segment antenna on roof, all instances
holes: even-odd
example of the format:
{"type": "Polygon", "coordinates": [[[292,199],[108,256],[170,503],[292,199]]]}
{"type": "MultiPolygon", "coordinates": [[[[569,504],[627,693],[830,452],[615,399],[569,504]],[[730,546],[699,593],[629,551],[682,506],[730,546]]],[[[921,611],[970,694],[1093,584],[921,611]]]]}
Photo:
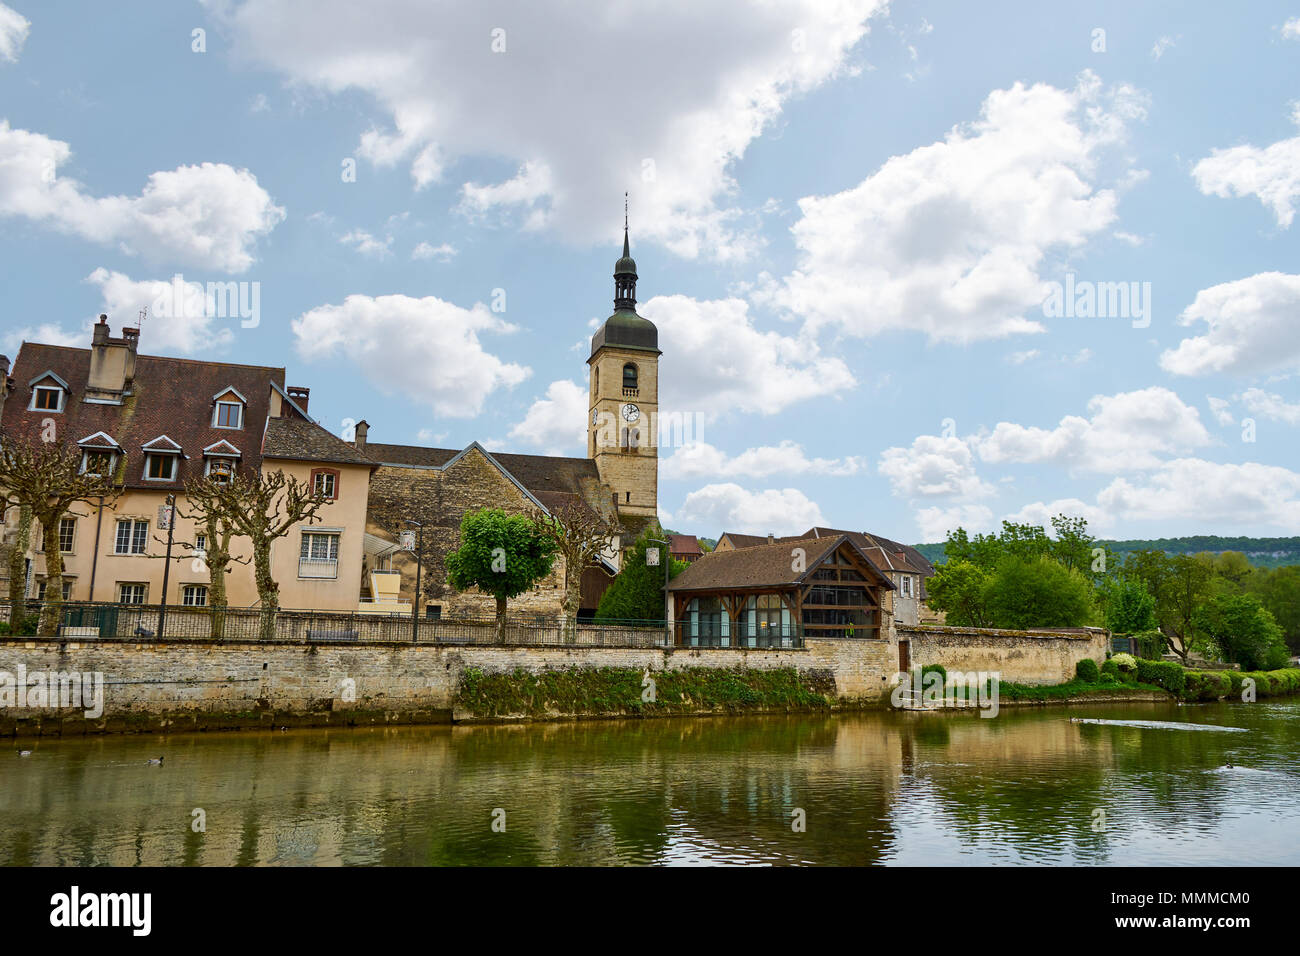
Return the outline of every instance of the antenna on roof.
{"type": "Polygon", "coordinates": [[[137,328],[138,332],[141,328],[143,322],[147,319],[148,311],[148,306],[147,306],[138,311],[137,328]]]}

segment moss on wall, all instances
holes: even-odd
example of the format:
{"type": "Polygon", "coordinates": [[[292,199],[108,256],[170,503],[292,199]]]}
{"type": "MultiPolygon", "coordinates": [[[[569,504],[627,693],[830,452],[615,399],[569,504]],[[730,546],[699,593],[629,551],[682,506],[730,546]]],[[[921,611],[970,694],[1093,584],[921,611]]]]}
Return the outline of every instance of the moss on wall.
{"type": "Polygon", "coordinates": [[[536,673],[520,669],[510,672],[488,672],[468,667],[462,673],[456,696],[456,709],[480,718],[516,716],[541,717],[561,715],[586,716],[608,715],[657,716],[723,711],[731,713],[778,710],[801,711],[828,709],[834,697],[834,682],[830,675],[801,674],[794,668],[766,670],[715,668],[692,668],[649,672],[654,691],[652,700],[646,672],[630,668],[573,668],[544,670],[536,673]]]}

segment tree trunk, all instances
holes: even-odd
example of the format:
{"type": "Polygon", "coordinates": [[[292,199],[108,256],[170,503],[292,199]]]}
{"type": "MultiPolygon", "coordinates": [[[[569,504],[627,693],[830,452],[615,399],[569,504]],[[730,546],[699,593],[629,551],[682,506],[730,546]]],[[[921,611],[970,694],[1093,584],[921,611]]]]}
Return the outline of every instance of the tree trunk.
{"type": "Polygon", "coordinates": [[[496,597],[496,639],[498,644],[505,644],[505,630],[507,599],[503,597],[496,597]]]}
{"type": "Polygon", "coordinates": [[[219,535],[217,523],[210,515],[205,524],[206,540],[210,548],[209,557],[205,558],[209,574],[209,603],[211,607],[210,636],[212,640],[219,641],[223,639],[227,608],[227,599],[226,576],[230,560],[229,545],[230,534],[219,535]]]}
{"type": "Polygon", "coordinates": [[[55,636],[61,621],[63,568],[60,549],[59,532],[60,516],[55,516],[47,522],[42,521],[42,537],[45,556],[46,580],[45,597],[37,633],[44,636],[55,636]]]}
{"type": "Polygon", "coordinates": [[[11,632],[16,632],[22,619],[25,615],[26,585],[26,553],[29,548],[32,518],[31,509],[29,505],[20,505],[18,523],[9,557],[9,583],[8,596],[10,604],[10,622],[11,632]]]}
{"type": "Polygon", "coordinates": [[[563,621],[563,643],[575,644],[577,640],[577,618],[581,602],[581,570],[574,572],[573,568],[577,562],[571,562],[566,556],[565,561],[565,594],[562,605],[563,621]]]}
{"type": "Polygon", "coordinates": [[[259,626],[259,640],[268,641],[276,637],[276,621],[278,610],[278,586],[271,574],[270,561],[270,541],[254,541],[254,555],[255,579],[261,603],[259,626]]]}

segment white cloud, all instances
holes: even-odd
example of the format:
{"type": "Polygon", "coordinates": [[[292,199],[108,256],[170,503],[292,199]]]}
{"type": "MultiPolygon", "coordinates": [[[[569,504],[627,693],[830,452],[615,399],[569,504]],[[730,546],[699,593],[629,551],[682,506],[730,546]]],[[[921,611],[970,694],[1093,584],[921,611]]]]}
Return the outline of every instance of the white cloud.
{"type": "Polygon", "coordinates": [[[350,232],[339,238],[339,243],[346,245],[351,245],[359,254],[371,258],[384,258],[390,254],[393,241],[393,237],[390,235],[381,240],[366,231],[357,229],[350,232]]]}
{"type": "Polygon", "coordinates": [[[1281,34],[1284,39],[1300,39],[1300,17],[1295,17],[1286,21],[1280,29],[1281,34]]]}
{"type": "Polygon", "coordinates": [[[249,109],[250,113],[270,112],[270,103],[266,94],[258,92],[253,98],[250,103],[249,109]]]}
{"type": "Polygon", "coordinates": [[[1212,440],[1194,407],[1187,405],[1173,392],[1160,386],[1109,396],[1096,395],[1087,403],[1091,418],[1070,415],[1062,418],[1056,428],[1046,429],[1000,421],[989,435],[975,440],[981,459],[991,463],[1049,463],[1081,471],[1111,472],[1155,467],[1160,461],[1159,453],[1180,453],[1209,444],[1212,440]]]}
{"type": "Polygon", "coordinates": [[[1049,288],[1039,270],[1050,251],[1077,249],[1116,221],[1116,191],[1096,186],[1098,162],[1123,139],[1128,123],[1145,115],[1142,96],[1127,86],[1104,92],[1097,77],[1085,72],[1073,91],[1040,84],[994,91],[986,98],[979,121],[953,129],[944,140],[892,158],[858,185],[839,194],[801,199],[802,217],[791,230],[800,254],[796,271],[779,282],[770,282],[757,294],[807,321],[813,329],[831,324],[861,337],[899,328],[923,332],[933,341],[962,342],[1044,331],[1041,306],[1049,288]]]}
{"type": "Polygon", "coordinates": [[[1267,272],[1210,287],[1198,292],[1193,302],[1180,316],[1180,324],[1188,326],[1204,321],[1209,327],[1205,334],[1182,340],[1176,348],[1163,352],[1159,360],[1162,368],[1176,375],[1199,375],[1218,372],[1245,375],[1300,367],[1300,336],[1296,335],[1296,317],[1300,310],[1300,275],[1267,272]]]}
{"type": "Polygon", "coordinates": [[[772,533],[779,536],[800,533],[809,527],[825,523],[820,508],[800,491],[793,488],[750,491],[734,483],[708,484],[688,494],[681,507],[669,517],[678,530],[711,536],[727,531],[755,534],[772,533]]]}
{"type": "Polygon", "coordinates": [[[1163,35],[1156,40],[1150,52],[1152,58],[1159,60],[1167,50],[1175,46],[1177,38],[1166,35],[1163,35]]]}
{"type": "Polygon", "coordinates": [[[1041,353],[1038,349],[1027,350],[1014,352],[1009,355],[1007,361],[1014,365],[1020,365],[1033,359],[1038,357],[1041,353]]]}
{"type": "Polygon", "coordinates": [[[910,499],[945,497],[957,499],[970,499],[988,496],[994,493],[992,486],[980,479],[975,470],[975,457],[968,443],[959,438],[924,435],[917,437],[909,448],[891,447],[883,452],[878,465],[879,472],[890,480],[893,493],[910,499]]]}
{"type": "Polygon", "coordinates": [[[1279,528],[1291,533],[1300,532],[1300,475],[1285,468],[1257,463],[1223,464],[1197,459],[1176,459],[1166,463],[1156,472],[1135,483],[1120,477],[1098,494],[1097,503],[1116,519],[1125,521],[1148,520],[1186,522],[1189,515],[1193,515],[1204,530],[1234,529],[1234,533],[1279,528]]]}
{"type": "MultiPolygon", "coordinates": [[[[1201,160],[1193,167],[1192,174],[1201,193],[1223,198],[1253,195],[1273,213],[1279,226],[1286,228],[1293,222],[1296,201],[1300,198],[1300,135],[1261,148],[1251,145],[1212,150],[1211,156],[1201,160]]],[[[1293,118],[1300,125],[1300,108],[1296,108],[1293,118]]]]}
{"type": "Polygon", "coordinates": [[[868,18],[886,8],[883,0],[795,0],[757,5],[741,0],[659,5],[650,17],[636,4],[584,0],[554,7],[517,3],[499,21],[504,34],[494,38],[495,22],[474,5],[446,5],[433,15],[426,5],[402,0],[323,0],[313,5],[309,30],[296,0],[207,0],[206,6],[230,27],[237,53],[298,83],[334,95],[356,90],[368,94],[391,119],[391,126],[362,134],[360,152],[379,166],[407,161],[417,188],[437,180],[464,157],[504,158],[526,172],[496,184],[466,184],[467,208],[523,213],[526,226],[546,222],[561,235],[582,241],[611,239],[619,197],[632,183],[635,235],[665,243],[680,255],[725,258],[744,254],[752,247],[732,206],[732,166],[792,99],[817,88],[847,69],[850,52],[866,32],[868,18]]]}
{"type": "Polygon", "coordinates": [[[1004,516],[1004,520],[1016,523],[1036,525],[1045,528],[1051,534],[1051,521],[1055,516],[1082,517],[1087,521],[1091,532],[1104,531],[1112,527],[1114,523],[1110,515],[1103,509],[1094,504],[1089,504],[1077,498],[1056,499],[1048,503],[1036,502],[1024,506],[1016,512],[1004,516]]]}
{"type": "Polygon", "coordinates": [[[326,305],[310,310],[291,322],[298,354],[310,362],[340,355],[358,367],[362,374],[384,394],[403,396],[449,418],[478,416],[489,396],[498,388],[515,386],[531,374],[528,368],[504,361],[484,350],[478,335],[485,333],[505,334],[515,330],[480,302],[468,310],[432,296],[417,299],[403,295],[368,296],[350,294],[341,305],[326,305]]]}
{"type": "Polygon", "coordinates": [[[141,329],[140,346],[142,351],[154,354],[196,354],[226,347],[235,339],[230,325],[240,322],[239,316],[219,319],[216,298],[205,290],[201,296],[195,283],[193,295],[176,295],[169,280],[133,280],[127,275],[100,267],[90,274],[85,281],[99,288],[103,305],[102,311],[110,316],[122,317],[129,324],[134,322],[141,309],[148,307],[149,311],[141,329]]]}
{"type": "Polygon", "coordinates": [[[426,241],[422,241],[412,250],[411,260],[436,260],[440,262],[447,262],[456,255],[458,250],[449,243],[443,243],[435,247],[426,241]]]}
{"type": "Polygon", "coordinates": [[[93,197],[74,179],[57,177],[57,168],[67,162],[72,153],[68,144],[30,131],[11,128],[6,120],[0,120],[0,216],[23,217],[100,244],[114,244],[128,253],[155,261],[176,262],[229,272],[243,272],[254,262],[253,247],[259,237],[268,233],[284,218],[284,209],[277,207],[249,170],[237,170],[225,164],[205,163],[152,173],[139,196],[93,197]]]}
{"type": "Polygon", "coordinates": [[[732,411],[772,414],[802,400],[848,392],[858,381],[842,359],[822,356],[811,338],[761,331],[753,326],[746,301],[735,298],[706,301],[675,295],[656,297],[641,305],[641,314],[655,322],[660,334],[660,347],[673,358],[661,366],[660,405],[666,411],[701,413],[710,418],[732,411]]]}
{"type": "Polygon", "coordinates": [[[16,11],[0,2],[0,60],[16,63],[30,30],[30,22],[16,11]]]}
{"type": "Polygon", "coordinates": [[[533,402],[523,420],[509,430],[509,439],[543,450],[547,454],[568,454],[586,448],[586,425],[589,394],[587,388],[567,380],[556,380],[548,386],[545,397],[533,402]]]}
{"type": "Polygon", "coordinates": [[[1250,388],[1237,397],[1251,414],[1292,425],[1300,424],[1300,404],[1286,402],[1281,395],[1266,392],[1258,388],[1250,388]]]}
{"type": "Polygon", "coordinates": [[[994,529],[993,512],[988,506],[967,504],[947,508],[935,506],[919,509],[915,515],[921,540],[925,542],[936,542],[945,540],[949,531],[961,527],[969,533],[988,533],[994,529]]]}
{"type": "Polygon", "coordinates": [[[1213,416],[1219,425],[1224,426],[1233,424],[1235,419],[1230,407],[1230,401],[1212,396],[1207,396],[1206,400],[1213,416]]]}
{"type": "Polygon", "coordinates": [[[864,459],[851,456],[840,459],[808,458],[800,444],[785,439],[777,445],[751,448],[733,457],[707,442],[691,441],[660,462],[660,477],[667,480],[743,475],[749,478],[762,478],[777,474],[809,474],[825,476],[848,476],[867,470],[864,459]]]}
{"type": "Polygon", "coordinates": [[[7,330],[0,339],[0,347],[14,352],[24,342],[28,342],[84,348],[88,347],[91,331],[91,321],[87,320],[82,329],[70,331],[53,323],[46,323],[7,330]]]}

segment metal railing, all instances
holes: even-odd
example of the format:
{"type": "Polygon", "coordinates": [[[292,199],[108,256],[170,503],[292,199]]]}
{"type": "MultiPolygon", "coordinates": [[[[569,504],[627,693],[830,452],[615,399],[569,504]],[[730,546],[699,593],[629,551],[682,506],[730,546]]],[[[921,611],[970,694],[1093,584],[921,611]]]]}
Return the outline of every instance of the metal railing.
{"type": "Polygon", "coordinates": [[[300,557],[299,561],[298,576],[302,578],[310,578],[333,579],[338,577],[338,559],[316,559],[304,557],[300,557]]]}

